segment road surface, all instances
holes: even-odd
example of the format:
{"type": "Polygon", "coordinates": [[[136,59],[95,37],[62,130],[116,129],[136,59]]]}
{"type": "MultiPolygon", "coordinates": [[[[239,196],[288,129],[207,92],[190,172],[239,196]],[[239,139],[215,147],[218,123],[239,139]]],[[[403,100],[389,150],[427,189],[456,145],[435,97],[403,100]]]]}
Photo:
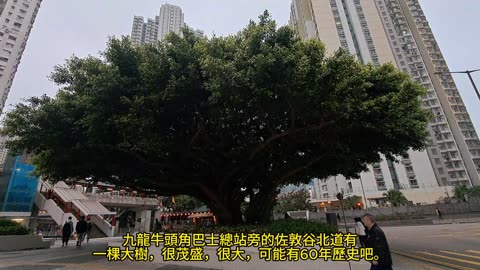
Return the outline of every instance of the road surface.
{"type": "Polygon", "coordinates": [[[394,253],[403,255],[442,265],[451,269],[469,270],[480,269],[480,223],[470,223],[466,224],[452,224],[402,227],[386,227],[382,228],[386,235],[391,249],[394,253]]]}

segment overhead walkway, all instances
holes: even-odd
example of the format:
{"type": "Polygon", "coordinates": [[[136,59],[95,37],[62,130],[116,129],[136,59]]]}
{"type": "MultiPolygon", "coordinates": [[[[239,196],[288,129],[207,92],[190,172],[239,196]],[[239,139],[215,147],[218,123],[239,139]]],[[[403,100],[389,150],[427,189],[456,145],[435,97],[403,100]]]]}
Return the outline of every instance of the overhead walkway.
{"type": "Polygon", "coordinates": [[[59,182],[52,187],[51,185],[41,180],[39,180],[35,202],[39,209],[47,212],[58,225],[63,225],[70,216],[76,225],[80,216],[88,216],[93,224],[97,227],[107,236],[113,236],[115,227],[103,218],[117,214],[109,210],[99,202],[88,198],[80,191],[70,187],[63,182],[59,182]]]}

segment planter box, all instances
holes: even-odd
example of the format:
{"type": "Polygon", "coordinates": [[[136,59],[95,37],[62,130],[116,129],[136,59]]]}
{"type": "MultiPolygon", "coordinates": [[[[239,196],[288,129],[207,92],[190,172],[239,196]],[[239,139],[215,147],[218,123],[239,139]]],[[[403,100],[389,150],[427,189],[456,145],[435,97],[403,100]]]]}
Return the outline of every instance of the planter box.
{"type": "Polygon", "coordinates": [[[44,240],[41,235],[9,235],[5,236],[0,236],[0,252],[11,251],[25,250],[32,249],[41,249],[50,248],[54,244],[54,240],[44,240]]]}

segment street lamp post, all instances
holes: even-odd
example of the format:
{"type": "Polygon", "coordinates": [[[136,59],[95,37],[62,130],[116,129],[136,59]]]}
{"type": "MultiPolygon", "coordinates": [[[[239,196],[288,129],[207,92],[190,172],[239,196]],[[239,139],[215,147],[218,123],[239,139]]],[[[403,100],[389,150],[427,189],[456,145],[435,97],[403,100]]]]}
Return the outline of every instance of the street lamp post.
{"type": "Polygon", "coordinates": [[[435,72],[434,74],[438,75],[445,74],[449,74],[458,73],[467,74],[474,89],[476,93],[479,100],[480,100],[480,94],[476,85],[471,75],[471,73],[473,73],[479,71],[480,71],[480,69],[475,69],[477,70],[470,70],[454,72],[435,72]]]}
{"type": "Polygon", "coordinates": [[[365,202],[365,206],[368,211],[368,209],[367,200],[364,189],[363,184],[362,178],[360,175],[360,181],[362,190],[363,196],[365,202]]]}

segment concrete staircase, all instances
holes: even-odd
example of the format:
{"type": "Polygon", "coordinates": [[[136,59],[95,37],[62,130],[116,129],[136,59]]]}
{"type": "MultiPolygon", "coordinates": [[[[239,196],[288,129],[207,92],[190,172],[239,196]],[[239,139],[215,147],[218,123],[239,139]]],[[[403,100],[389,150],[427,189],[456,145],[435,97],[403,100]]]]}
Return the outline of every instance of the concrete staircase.
{"type": "Polygon", "coordinates": [[[92,228],[90,233],[90,237],[91,239],[96,238],[103,238],[108,236],[102,231],[98,228],[98,226],[92,223],[92,228]]]}

